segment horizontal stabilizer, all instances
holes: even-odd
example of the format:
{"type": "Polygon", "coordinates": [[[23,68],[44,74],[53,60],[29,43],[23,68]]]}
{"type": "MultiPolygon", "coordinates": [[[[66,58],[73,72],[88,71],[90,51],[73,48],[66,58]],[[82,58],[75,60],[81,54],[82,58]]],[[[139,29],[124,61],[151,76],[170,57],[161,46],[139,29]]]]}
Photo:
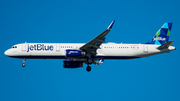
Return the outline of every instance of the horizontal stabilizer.
{"type": "Polygon", "coordinates": [[[158,47],[157,49],[164,49],[169,47],[174,41],[168,41],[168,42],[158,47]]]}

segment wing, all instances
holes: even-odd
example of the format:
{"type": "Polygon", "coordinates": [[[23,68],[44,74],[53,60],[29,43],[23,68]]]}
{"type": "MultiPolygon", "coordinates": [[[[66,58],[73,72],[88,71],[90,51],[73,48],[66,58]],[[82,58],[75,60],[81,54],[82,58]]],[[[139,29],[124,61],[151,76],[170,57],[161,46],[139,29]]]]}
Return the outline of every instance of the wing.
{"type": "Polygon", "coordinates": [[[80,50],[85,51],[88,57],[90,58],[92,56],[96,56],[97,53],[96,52],[99,47],[100,49],[100,45],[104,42],[106,38],[105,37],[112,28],[113,25],[115,21],[112,21],[112,22],[105,31],[104,31],[96,37],[81,47],[80,46],[80,50]]]}

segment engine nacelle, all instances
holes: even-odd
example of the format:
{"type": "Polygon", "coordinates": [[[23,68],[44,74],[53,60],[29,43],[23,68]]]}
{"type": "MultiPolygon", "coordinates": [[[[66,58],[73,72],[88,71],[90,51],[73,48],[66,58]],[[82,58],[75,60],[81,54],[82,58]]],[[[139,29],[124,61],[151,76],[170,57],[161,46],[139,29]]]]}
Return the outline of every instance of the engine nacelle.
{"type": "Polygon", "coordinates": [[[81,61],[65,61],[67,60],[63,61],[63,67],[66,68],[74,68],[83,67],[83,62],[81,61]]]}
{"type": "Polygon", "coordinates": [[[85,52],[82,52],[81,50],[67,49],[66,52],[66,57],[78,57],[85,56],[85,52]]]}

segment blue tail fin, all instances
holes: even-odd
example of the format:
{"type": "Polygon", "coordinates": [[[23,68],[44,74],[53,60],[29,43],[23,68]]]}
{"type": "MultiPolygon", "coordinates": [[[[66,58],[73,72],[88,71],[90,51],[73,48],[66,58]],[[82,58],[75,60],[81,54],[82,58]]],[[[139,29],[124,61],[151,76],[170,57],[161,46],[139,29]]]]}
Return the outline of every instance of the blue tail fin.
{"type": "Polygon", "coordinates": [[[157,32],[146,44],[152,44],[159,45],[163,45],[163,44],[168,42],[169,40],[169,38],[172,26],[172,23],[165,23],[157,32]]]}

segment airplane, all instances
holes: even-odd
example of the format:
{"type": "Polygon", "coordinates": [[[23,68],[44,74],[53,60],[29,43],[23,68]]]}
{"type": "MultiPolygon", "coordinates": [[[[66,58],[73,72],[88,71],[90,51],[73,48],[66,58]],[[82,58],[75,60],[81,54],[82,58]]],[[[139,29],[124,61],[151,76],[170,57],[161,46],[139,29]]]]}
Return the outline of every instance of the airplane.
{"type": "Polygon", "coordinates": [[[15,58],[19,58],[23,59],[23,63],[22,66],[25,67],[26,58],[27,59],[65,59],[63,62],[63,67],[66,68],[76,68],[83,67],[83,63],[87,64],[86,70],[91,72],[91,64],[99,65],[101,62],[102,64],[105,59],[133,59],[138,58],[147,57],[158,54],[164,53],[168,53],[171,51],[176,49],[175,47],[170,45],[175,41],[169,41],[169,38],[172,26],[172,23],[164,23],[164,24],[157,32],[147,43],[143,44],[126,44],[118,43],[120,44],[109,42],[111,43],[102,43],[105,42],[106,36],[111,30],[115,21],[115,20],[111,22],[111,23],[106,30],[87,43],[27,43],[23,43],[14,45],[9,49],[4,52],[5,55],[9,57],[15,58]]]}

